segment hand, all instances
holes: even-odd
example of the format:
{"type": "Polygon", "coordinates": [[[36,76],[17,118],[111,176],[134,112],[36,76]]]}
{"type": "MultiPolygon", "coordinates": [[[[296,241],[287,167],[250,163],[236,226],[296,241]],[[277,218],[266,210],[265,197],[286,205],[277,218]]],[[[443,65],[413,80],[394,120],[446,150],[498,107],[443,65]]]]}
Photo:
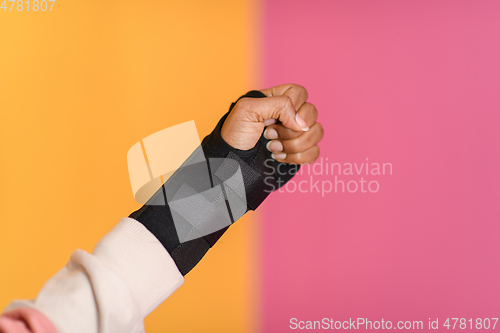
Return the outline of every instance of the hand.
{"type": "Polygon", "coordinates": [[[221,130],[221,136],[231,147],[243,150],[249,150],[256,145],[265,127],[264,137],[271,140],[266,147],[272,152],[272,157],[281,162],[296,164],[309,164],[314,162],[320,154],[317,144],[323,137],[323,127],[316,121],[318,114],[316,108],[311,104],[306,102],[308,95],[307,91],[302,86],[293,84],[286,84],[260,91],[269,97],[263,98],[241,98],[226,119],[221,130]]]}

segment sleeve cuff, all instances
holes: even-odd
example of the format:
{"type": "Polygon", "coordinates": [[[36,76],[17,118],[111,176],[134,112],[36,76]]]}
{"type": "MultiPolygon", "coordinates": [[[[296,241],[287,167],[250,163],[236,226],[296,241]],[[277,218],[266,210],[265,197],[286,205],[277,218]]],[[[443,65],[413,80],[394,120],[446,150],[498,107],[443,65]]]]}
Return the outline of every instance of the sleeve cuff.
{"type": "Polygon", "coordinates": [[[183,284],[184,280],[175,263],[158,239],[139,222],[131,218],[122,218],[117,225],[96,244],[93,254],[107,266],[118,274],[126,282],[137,301],[144,318],[183,284]]]}

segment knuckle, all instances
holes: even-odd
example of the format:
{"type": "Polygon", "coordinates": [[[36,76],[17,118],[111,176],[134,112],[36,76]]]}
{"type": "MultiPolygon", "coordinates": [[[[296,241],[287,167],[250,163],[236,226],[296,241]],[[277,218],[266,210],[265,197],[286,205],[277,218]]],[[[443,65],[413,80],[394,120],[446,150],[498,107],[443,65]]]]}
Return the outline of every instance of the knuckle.
{"type": "Polygon", "coordinates": [[[314,121],[316,120],[318,116],[318,112],[315,106],[315,105],[312,104],[308,102],[306,102],[305,105],[307,109],[306,109],[308,114],[309,112],[310,117],[314,119],[314,121]]]}
{"type": "Polygon", "coordinates": [[[281,99],[284,110],[285,109],[293,108],[293,103],[290,97],[286,95],[282,95],[278,97],[281,99]]]}
{"type": "Polygon", "coordinates": [[[256,102],[254,98],[250,98],[246,97],[239,100],[233,109],[233,111],[239,113],[241,117],[242,117],[251,121],[260,121],[261,116],[260,116],[258,108],[257,109],[255,101],[256,102]]]}
{"type": "Polygon", "coordinates": [[[310,104],[311,106],[311,112],[313,116],[313,118],[316,122],[316,120],[318,116],[318,112],[316,107],[314,106],[316,105],[310,104]]]}
{"type": "Polygon", "coordinates": [[[313,153],[313,161],[314,161],[318,158],[320,154],[320,150],[318,146],[316,145],[314,150],[313,153]]]}
{"type": "MultiPolygon", "coordinates": [[[[301,140],[302,146],[307,149],[311,147],[315,144],[315,137],[314,133],[305,133],[297,140],[301,140]]],[[[304,148],[303,150],[305,150],[304,148]]]]}
{"type": "Polygon", "coordinates": [[[316,108],[313,104],[306,102],[305,102],[301,108],[301,110],[303,110],[305,114],[304,115],[307,120],[308,123],[312,125],[313,124],[314,124],[318,116],[318,113],[316,108]]]}
{"type": "Polygon", "coordinates": [[[306,88],[301,85],[297,84],[293,84],[294,88],[296,88],[304,99],[307,100],[308,96],[308,92],[307,92],[306,88]]]}
{"type": "Polygon", "coordinates": [[[314,126],[317,128],[315,129],[318,133],[317,136],[317,142],[318,142],[323,138],[324,134],[324,130],[323,126],[319,123],[315,123],[318,125],[314,126]]]}
{"type": "Polygon", "coordinates": [[[280,97],[279,95],[281,109],[280,112],[282,115],[281,119],[284,126],[288,128],[292,126],[294,120],[292,114],[295,114],[295,109],[293,105],[293,103],[290,97],[285,95],[281,95],[280,97]]]}
{"type": "MultiPolygon", "coordinates": [[[[310,133],[305,133],[300,136],[297,140],[298,141],[300,141],[300,149],[304,151],[312,147],[317,143],[316,134],[312,132],[310,133]]],[[[314,130],[309,130],[312,131],[314,130]]]]}
{"type": "Polygon", "coordinates": [[[244,112],[247,110],[252,109],[250,103],[251,103],[250,98],[242,98],[236,103],[232,111],[233,112],[244,112]]]}

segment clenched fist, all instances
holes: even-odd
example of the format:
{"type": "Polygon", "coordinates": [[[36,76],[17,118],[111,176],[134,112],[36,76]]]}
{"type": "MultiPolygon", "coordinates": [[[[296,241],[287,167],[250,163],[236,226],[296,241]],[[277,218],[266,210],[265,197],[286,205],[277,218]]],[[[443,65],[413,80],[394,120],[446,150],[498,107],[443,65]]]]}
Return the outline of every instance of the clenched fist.
{"type": "Polygon", "coordinates": [[[296,164],[312,164],[319,155],[318,142],[323,138],[323,129],[320,123],[316,122],[318,113],[314,105],[307,102],[308,94],[305,88],[299,85],[288,84],[261,90],[267,97],[263,98],[243,98],[238,101],[226,119],[221,130],[221,136],[231,147],[243,150],[254,148],[265,128],[264,136],[271,140],[267,145],[267,149],[272,152],[272,157],[280,162],[296,164]]]}

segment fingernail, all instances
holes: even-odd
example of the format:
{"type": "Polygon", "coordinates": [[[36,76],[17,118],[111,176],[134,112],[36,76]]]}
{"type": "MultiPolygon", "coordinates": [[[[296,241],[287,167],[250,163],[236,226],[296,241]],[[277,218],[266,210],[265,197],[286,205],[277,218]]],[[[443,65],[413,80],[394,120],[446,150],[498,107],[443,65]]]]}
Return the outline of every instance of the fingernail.
{"type": "Polygon", "coordinates": [[[264,120],[264,125],[267,126],[271,125],[276,123],[276,120],[274,119],[266,119],[268,120],[264,120]]]}
{"type": "Polygon", "coordinates": [[[304,119],[297,113],[296,116],[296,121],[303,131],[308,131],[309,129],[309,128],[306,123],[304,119]]]}
{"type": "Polygon", "coordinates": [[[283,150],[283,146],[281,142],[276,140],[272,140],[274,141],[269,141],[266,145],[266,147],[269,151],[274,152],[279,152],[283,150]]]}
{"type": "Polygon", "coordinates": [[[282,153],[274,154],[275,153],[271,154],[272,158],[276,160],[282,160],[286,158],[286,153],[282,153]]]}
{"type": "Polygon", "coordinates": [[[271,128],[265,130],[264,135],[265,138],[270,140],[279,138],[278,137],[278,134],[276,130],[271,128]]]}

